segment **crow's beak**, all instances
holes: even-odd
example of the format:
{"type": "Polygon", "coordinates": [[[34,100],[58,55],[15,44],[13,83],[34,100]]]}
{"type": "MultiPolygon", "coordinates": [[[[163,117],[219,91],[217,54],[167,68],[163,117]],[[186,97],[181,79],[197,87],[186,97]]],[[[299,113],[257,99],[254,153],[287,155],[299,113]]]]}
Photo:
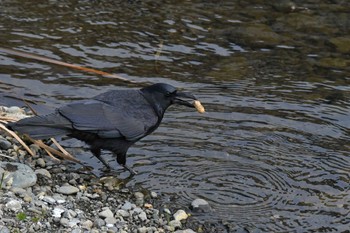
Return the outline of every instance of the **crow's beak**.
{"type": "Polygon", "coordinates": [[[194,107],[193,103],[182,99],[187,99],[196,100],[196,97],[193,95],[189,93],[185,92],[177,92],[175,97],[173,101],[173,103],[182,105],[194,108],[194,107]]]}

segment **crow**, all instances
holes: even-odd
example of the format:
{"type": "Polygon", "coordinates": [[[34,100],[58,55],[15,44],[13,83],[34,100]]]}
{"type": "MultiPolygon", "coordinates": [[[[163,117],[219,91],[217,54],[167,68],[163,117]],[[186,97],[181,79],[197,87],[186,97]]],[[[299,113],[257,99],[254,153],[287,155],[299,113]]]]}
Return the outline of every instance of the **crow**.
{"type": "Polygon", "coordinates": [[[144,137],[150,134],[158,128],[168,107],[174,104],[178,104],[194,108],[190,100],[196,100],[195,96],[189,93],[177,91],[176,87],[163,83],[158,83],[136,90],[114,90],[103,93],[87,100],[77,101],[56,109],[54,112],[47,115],[30,117],[8,124],[9,128],[21,134],[27,135],[34,139],[44,139],[64,135],[81,140],[88,144],[93,155],[99,159],[108,169],[111,169],[109,165],[101,156],[101,149],[111,151],[116,158],[118,163],[132,174],[136,174],[135,171],[126,165],[126,154],[130,146],[144,137]]]}

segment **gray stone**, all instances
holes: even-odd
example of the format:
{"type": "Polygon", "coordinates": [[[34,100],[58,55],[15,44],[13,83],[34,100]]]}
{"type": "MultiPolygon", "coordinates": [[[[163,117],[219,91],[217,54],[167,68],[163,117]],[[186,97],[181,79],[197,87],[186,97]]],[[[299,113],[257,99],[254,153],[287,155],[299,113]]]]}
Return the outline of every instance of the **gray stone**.
{"type": "Polygon", "coordinates": [[[206,200],[202,199],[194,199],[196,200],[192,201],[191,206],[190,208],[195,212],[210,212],[210,208],[211,209],[209,204],[206,200]]]}
{"type": "Polygon", "coordinates": [[[62,187],[58,188],[57,192],[63,194],[68,195],[73,194],[77,194],[75,193],[79,192],[79,189],[76,187],[69,185],[63,185],[65,186],[60,186],[62,187]]]}
{"type": "Polygon", "coordinates": [[[76,228],[72,230],[71,233],[82,233],[82,230],[78,228],[76,228]]]}
{"type": "Polygon", "coordinates": [[[117,219],[112,216],[113,217],[108,217],[104,219],[105,222],[107,227],[109,226],[107,225],[112,225],[116,223],[117,221],[117,219]]]}
{"type": "Polygon", "coordinates": [[[175,230],[182,227],[182,226],[181,222],[176,220],[173,220],[169,222],[168,225],[169,226],[173,229],[175,230]]]}
{"type": "Polygon", "coordinates": [[[7,140],[3,138],[0,138],[0,149],[7,150],[11,148],[12,146],[11,142],[10,142],[7,140]]]}
{"type": "Polygon", "coordinates": [[[80,222],[80,220],[76,218],[71,219],[68,223],[68,226],[72,228],[77,226],[80,222]]]}
{"type": "Polygon", "coordinates": [[[44,196],[42,200],[45,202],[49,203],[50,204],[55,204],[56,202],[56,201],[53,197],[49,196],[44,196]]]}
{"type": "Polygon", "coordinates": [[[107,207],[105,207],[103,211],[99,213],[99,216],[105,218],[113,217],[114,215],[112,211],[107,207]]]}
{"type": "Polygon", "coordinates": [[[140,212],[142,213],[138,213],[140,214],[138,215],[141,221],[146,221],[147,220],[147,216],[145,212],[140,212]]]}
{"type": "Polygon", "coordinates": [[[138,233],[147,233],[148,232],[148,228],[144,226],[139,228],[138,229],[138,233]]]}
{"type": "Polygon", "coordinates": [[[135,191],[134,196],[136,200],[135,199],[135,204],[138,206],[142,206],[144,203],[144,194],[140,192],[136,192],[135,191]]]}
{"type": "Polygon", "coordinates": [[[10,230],[5,226],[1,226],[0,224],[0,233],[10,233],[10,230]]]}
{"type": "Polygon", "coordinates": [[[191,229],[186,229],[184,230],[178,230],[173,233],[197,233],[191,229]]]}
{"type": "Polygon", "coordinates": [[[121,208],[121,209],[126,210],[131,210],[132,208],[132,204],[130,202],[126,201],[122,207],[121,208]]]}
{"type": "Polygon", "coordinates": [[[35,174],[39,174],[45,176],[49,178],[51,178],[51,175],[49,171],[45,169],[37,169],[36,171],[35,169],[35,174]]]}
{"type": "Polygon", "coordinates": [[[57,206],[53,209],[53,213],[52,216],[56,218],[60,218],[63,212],[64,214],[65,210],[62,206],[57,206]]]}
{"type": "Polygon", "coordinates": [[[61,218],[60,220],[60,224],[66,227],[68,226],[69,222],[70,221],[66,218],[61,218]]]}
{"type": "Polygon", "coordinates": [[[81,223],[83,229],[85,229],[90,230],[93,226],[93,222],[91,220],[87,220],[83,222],[82,221],[82,225],[81,223]]]}
{"type": "Polygon", "coordinates": [[[95,219],[94,224],[95,227],[100,228],[106,224],[104,220],[100,218],[96,218],[98,219],[95,219]]]}
{"type": "Polygon", "coordinates": [[[125,217],[129,217],[130,215],[128,211],[121,209],[117,210],[117,211],[116,215],[119,216],[125,217]]]}
{"type": "Polygon", "coordinates": [[[40,158],[36,160],[37,165],[43,168],[47,165],[46,164],[44,160],[45,159],[40,158]]]}
{"type": "Polygon", "coordinates": [[[158,194],[157,193],[152,191],[150,194],[152,198],[157,198],[158,196],[158,194]]]}
{"type": "Polygon", "coordinates": [[[17,200],[11,200],[7,202],[5,206],[7,207],[5,208],[7,208],[15,212],[16,212],[22,209],[22,207],[21,203],[17,200]]]}
{"type": "Polygon", "coordinates": [[[5,162],[0,162],[0,178],[4,172],[4,179],[3,184],[14,187],[25,188],[35,185],[37,180],[37,177],[33,170],[28,166],[24,164],[19,163],[5,162]]]}

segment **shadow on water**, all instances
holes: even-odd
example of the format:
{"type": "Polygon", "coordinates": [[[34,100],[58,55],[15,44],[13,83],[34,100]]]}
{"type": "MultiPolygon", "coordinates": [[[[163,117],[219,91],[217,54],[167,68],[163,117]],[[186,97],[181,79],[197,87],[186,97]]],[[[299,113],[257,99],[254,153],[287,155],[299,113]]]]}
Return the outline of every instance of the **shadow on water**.
{"type": "MultiPolygon", "coordinates": [[[[349,39],[348,35],[350,6],[347,1],[279,1],[275,3],[260,1],[168,1],[112,1],[90,2],[68,0],[59,2],[39,3],[32,1],[2,1],[0,12],[1,47],[13,48],[118,74],[135,81],[166,82],[192,92],[205,104],[207,112],[204,116],[181,107],[170,107],[160,128],[130,149],[128,163],[140,173],[127,181],[129,187],[137,186],[158,192],[168,206],[186,208],[194,198],[204,198],[211,204],[213,212],[193,216],[202,221],[229,222],[238,227],[272,232],[345,231],[349,229],[350,179],[350,106],[349,102],[350,80],[349,39]]],[[[117,88],[136,88],[135,84],[126,85],[117,80],[95,76],[68,69],[11,56],[0,52],[0,88],[3,93],[26,97],[45,102],[48,107],[53,108],[73,100],[91,97],[104,91],[117,88]]],[[[88,164],[102,168],[84,148],[76,155],[88,164]]],[[[126,179],[129,175],[120,168],[120,176],[126,179]]]]}

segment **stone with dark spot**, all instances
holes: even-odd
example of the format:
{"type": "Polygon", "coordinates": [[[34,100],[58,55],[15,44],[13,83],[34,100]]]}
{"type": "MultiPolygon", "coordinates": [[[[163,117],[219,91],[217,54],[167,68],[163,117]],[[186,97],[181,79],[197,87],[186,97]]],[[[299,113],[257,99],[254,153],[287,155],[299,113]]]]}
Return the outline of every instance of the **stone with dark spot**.
{"type": "Polygon", "coordinates": [[[0,177],[4,176],[3,177],[3,185],[12,187],[25,188],[35,185],[37,180],[37,177],[33,170],[28,166],[24,164],[19,163],[7,162],[0,162],[0,177]]]}

